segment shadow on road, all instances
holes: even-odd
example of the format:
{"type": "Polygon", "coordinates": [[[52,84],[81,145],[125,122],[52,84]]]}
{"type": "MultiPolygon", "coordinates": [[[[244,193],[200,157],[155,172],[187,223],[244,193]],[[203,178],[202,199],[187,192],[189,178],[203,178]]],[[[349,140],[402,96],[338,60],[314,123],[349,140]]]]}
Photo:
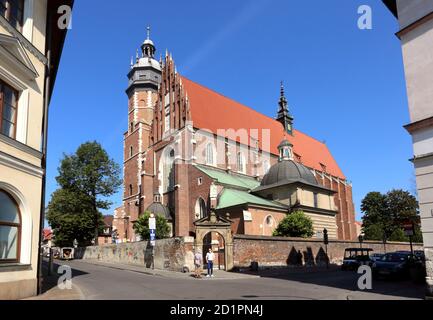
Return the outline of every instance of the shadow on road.
{"type": "Polygon", "coordinates": [[[363,291],[358,288],[358,281],[361,276],[354,271],[342,271],[337,265],[331,265],[329,269],[323,268],[308,268],[304,267],[292,268],[288,267],[275,269],[264,269],[254,272],[249,271],[248,274],[258,275],[263,278],[271,278],[299,282],[303,283],[358,292],[362,292],[414,299],[423,299],[425,296],[425,286],[421,284],[415,284],[409,280],[373,279],[373,289],[369,290],[363,291]]]}
{"type": "MultiPolygon", "coordinates": [[[[58,285],[58,281],[60,277],[65,273],[61,271],[59,275],[58,271],[59,267],[62,266],[62,261],[57,260],[53,262],[53,266],[51,274],[49,274],[49,265],[48,260],[44,259],[42,263],[42,272],[43,276],[42,283],[42,293],[48,292],[50,290],[58,285]]],[[[88,273],[73,268],[71,267],[72,274],[72,278],[87,274],[88,273]]]]}

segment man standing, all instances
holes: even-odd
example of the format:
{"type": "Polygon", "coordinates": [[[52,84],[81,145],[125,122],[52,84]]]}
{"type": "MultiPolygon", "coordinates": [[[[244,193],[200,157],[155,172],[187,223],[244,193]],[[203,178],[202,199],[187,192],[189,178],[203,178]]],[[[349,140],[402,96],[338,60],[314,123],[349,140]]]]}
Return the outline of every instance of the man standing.
{"type": "Polygon", "coordinates": [[[206,263],[207,261],[208,272],[207,277],[214,277],[213,272],[213,263],[215,255],[214,254],[211,247],[210,249],[209,247],[209,251],[206,255],[206,263]]]}

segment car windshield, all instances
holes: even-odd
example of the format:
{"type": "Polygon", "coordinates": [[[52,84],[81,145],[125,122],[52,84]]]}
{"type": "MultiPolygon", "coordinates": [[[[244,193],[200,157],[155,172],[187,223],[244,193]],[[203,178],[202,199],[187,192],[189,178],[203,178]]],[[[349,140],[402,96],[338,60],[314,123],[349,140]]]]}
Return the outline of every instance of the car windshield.
{"type": "Polygon", "coordinates": [[[383,256],[381,260],[387,262],[402,262],[406,260],[407,259],[407,255],[403,254],[385,254],[387,255],[383,256]]]}

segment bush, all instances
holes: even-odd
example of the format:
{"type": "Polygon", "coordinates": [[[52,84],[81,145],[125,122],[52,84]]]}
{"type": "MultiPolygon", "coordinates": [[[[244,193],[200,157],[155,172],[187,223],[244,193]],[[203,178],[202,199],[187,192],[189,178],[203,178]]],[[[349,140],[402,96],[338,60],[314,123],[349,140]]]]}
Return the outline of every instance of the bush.
{"type": "MultiPolygon", "coordinates": [[[[150,212],[146,212],[140,216],[136,222],[135,222],[133,227],[136,233],[141,236],[143,240],[150,240],[149,224],[150,212]]],[[[169,237],[170,232],[170,228],[168,224],[166,219],[162,216],[156,215],[156,239],[163,239],[169,237]]]]}
{"type": "Polygon", "coordinates": [[[273,234],[274,236],[291,237],[310,238],[314,235],[313,224],[311,218],[307,216],[301,211],[296,211],[286,216],[283,220],[282,220],[273,234]]]}

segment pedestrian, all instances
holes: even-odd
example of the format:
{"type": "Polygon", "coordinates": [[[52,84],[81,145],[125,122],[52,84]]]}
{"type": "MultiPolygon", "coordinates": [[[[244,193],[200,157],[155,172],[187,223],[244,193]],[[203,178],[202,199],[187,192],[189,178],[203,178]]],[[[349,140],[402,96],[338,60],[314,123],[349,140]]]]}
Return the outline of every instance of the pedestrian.
{"type": "Polygon", "coordinates": [[[194,258],[195,272],[194,276],[197,278],[201,278],[201,272],[203,264],[203,258],[202,253],[198,250],[195,255],[194,258]]]}
{"type": "Polygon", "coordinates": [[[212,248],[209,248],[209,252],[206,255],[206,259],[208,271],[208,273],[206,277],[214,277],[213,272],[213,264],[215,256],[212,250],[212,248]]]}

